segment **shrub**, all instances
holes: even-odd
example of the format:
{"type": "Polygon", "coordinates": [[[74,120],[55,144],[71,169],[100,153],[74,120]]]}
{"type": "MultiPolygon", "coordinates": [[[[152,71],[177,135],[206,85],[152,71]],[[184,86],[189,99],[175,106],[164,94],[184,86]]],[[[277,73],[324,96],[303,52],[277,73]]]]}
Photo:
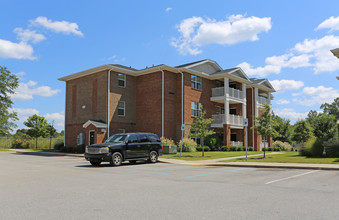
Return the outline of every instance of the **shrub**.
{"type": "Polygon", "coordinates": [[[218,146],[218,147],[222,146],[223,142],[222,138],[219,137],[221,136],[215,135],[209,135],[211,136],[207,136],[204,140],[204,145],[207,146],[211,147],[214,146],[218,146]]]}
{"type": "Polygon", "coordinates": [[[237,147],[233,146],[231,146],[230,148],[229,146],[229,151],[237,151],[237,147]]]}
{"type": "Polygon", "coordinates": [[[273,143],[273,147],[277,147],[281,149],[279,150],[288,151],[292,151],[292,146],[287,142],[276,141],[273,143]]]}
{"type": "Polygon", "coordinates": [[[325,153],[327,157],[339,157],[339,140],[332,139],[324,143],[324,147],[325,153]]]}
{"type": "Polygon", "coordinates": [[[183,140],[179,142],[177,148],[179,153],[180,151],[181,143],[183,143],[182,150],[182,152],[195,152],[197,147],[197,146],[196,142],[192,139],[188,138],[183,138],[183,140]]]}
{"type": "Polygon", "coordinates": [[[254,150],[253,147],[248,147],[248,151],[253,151],[254,150]]]}
{"type": "Polygon", "coordinates": [[[212,150],[210,151],[221,151],[219,150],[222,149],[217,146],[213,146],[209,148],[212,150]]]}
{"type": "Polygon", "coordinates": [[[221,151],[229,151],[229,148],[226,146],[222,146],[221,149],[221,151]]]}
{"type": "MultiPolygon", "coordinates": [[[[211,150],[210,147],[206,146],[204,146],[204,151],[210,151],[211,150]]],[[[202,150],[202,146],[197,146],[196,149],[197,151],[201,152],[202,150]]]]}
{"type": "Polygon", "coordinates": [[[268,147],[267,146],[266,151],[273,151],[272,147],[268,147]]]}
{"type": "Polygon", "coordinates": [[[63,142],[61,143],[57,143],[54,145],[54,149],[58,151],[62,151],[60,150],[64,147],[64,143],[63,142]]]}
{"type": "Polygon", "coordinates": [[[160,140],[163,145],[175,145],[174,141],[172,139],[168,139],[164,137],[161,137],[160,140]]]}
{"type": "Polygon", "coordinates": [[[12,148],[22,149],[23,148],[29,148],[29,142],[27,140],[23,139],[16,139],[14,143],[12,144],[12,148]]]}
{"type": "Polygon", "coordinates": [[[236,151],[243,151],[243,147],[236,147],[236,151]]]}
{"type": "Polygon", "coordinates": [[[280,148],[278,147],[273,147],[273,151],[280,151],[280,148]]]}
{"type": "Polygon", "coordinates": [[[322,157],[323,155],[324,148],[323,144],[321,140],[315,137],[311,137],[304,145],[300,150],[300,155],[306,156],[309,157],[322,157]]]}

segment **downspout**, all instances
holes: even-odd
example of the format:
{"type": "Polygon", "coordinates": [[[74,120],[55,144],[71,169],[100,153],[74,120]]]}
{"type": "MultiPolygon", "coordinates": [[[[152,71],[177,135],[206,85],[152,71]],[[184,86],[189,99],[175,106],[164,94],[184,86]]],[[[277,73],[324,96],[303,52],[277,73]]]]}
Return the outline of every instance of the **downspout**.
{"type": "Polygon", "coordinates": [[[181,87],[181,108],[182,106],[181,111],[181,127],[184,123],[184,117],[183,119],[184,115],[183,116],[184,112],[184,78],[183,73],[179,70],[178,70],[181,74],[182,77],[181,78],[182,82],[180,83],[182,84],[181,87]]]}
{"type": "Polygon", "coordinates": [[[110,73],[112,70],[111,68],[108,72],[108,81],[107,88],[108,86],[107,91],[107,139],[109,138],[110,128],[109,130],[110,126],[110,73]]]}
{"type": "MultiPolygon", "coordinates": [[[[252,116],[253,114],[252,119],[252,126],[254,126],[255,117],[254,104],[254,91],[252,86],[252,116]]],[[[253,149],[255,149],[254,138],[254,129],[252,129],[252,139],[253,149]]]]}
{"type": "Polygon", "coordinates": [[[161,70],[162,76],[162,135],[160,136],[164,137],[164,71],[159,67],[160,72],[161,70]]]}

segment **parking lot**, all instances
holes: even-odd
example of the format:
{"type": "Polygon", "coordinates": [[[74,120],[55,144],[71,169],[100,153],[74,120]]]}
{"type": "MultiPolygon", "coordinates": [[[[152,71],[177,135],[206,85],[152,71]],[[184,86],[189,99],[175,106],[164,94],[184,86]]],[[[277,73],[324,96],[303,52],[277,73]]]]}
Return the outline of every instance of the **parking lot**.
{"type": "Polygon", "coordinates": [[[140,163],[134,165],[126,163],[119,167],[112,167],[107,164],[97,167],[93,167],[82,158],[51,156],[39,156],[0,152],[0,204],[1,210],[0,219],[153,219],[339,219],[338,207],[339,201],[339,172],[315,170],[247,168],[227,167],[209,167],[158,163],[154,164],[140,163]]]}

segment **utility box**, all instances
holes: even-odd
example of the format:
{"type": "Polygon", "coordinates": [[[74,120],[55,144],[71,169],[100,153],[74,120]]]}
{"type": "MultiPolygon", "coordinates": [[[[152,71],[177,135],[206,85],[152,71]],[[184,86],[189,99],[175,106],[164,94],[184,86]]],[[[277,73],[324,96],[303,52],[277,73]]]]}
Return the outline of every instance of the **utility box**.
{"type": "Polygon", "coordinates": [[[163,148],[163,154],[176,154],[177,152],[177,146],[175,145],[164,145],[163,148]]]}

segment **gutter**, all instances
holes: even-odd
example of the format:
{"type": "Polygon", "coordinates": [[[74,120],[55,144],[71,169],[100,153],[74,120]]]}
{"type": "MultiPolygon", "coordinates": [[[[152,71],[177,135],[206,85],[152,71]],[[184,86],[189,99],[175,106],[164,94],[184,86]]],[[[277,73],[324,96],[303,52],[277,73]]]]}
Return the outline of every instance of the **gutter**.
{"type": "Polygon", "coordinates": [[[164,71],[159,67],[160,72],[161,70],[162,76],[162,137],[164,137],[164,71]]]}
{"type": "Polygon", "coordinates": [[[109,137],[110,131],[109,127],[110,129],[110,74],[113,69],[110,69],[108,72],[108,79],[107,88],[108,86],[107,91],[107,140],[109,137]]]}

